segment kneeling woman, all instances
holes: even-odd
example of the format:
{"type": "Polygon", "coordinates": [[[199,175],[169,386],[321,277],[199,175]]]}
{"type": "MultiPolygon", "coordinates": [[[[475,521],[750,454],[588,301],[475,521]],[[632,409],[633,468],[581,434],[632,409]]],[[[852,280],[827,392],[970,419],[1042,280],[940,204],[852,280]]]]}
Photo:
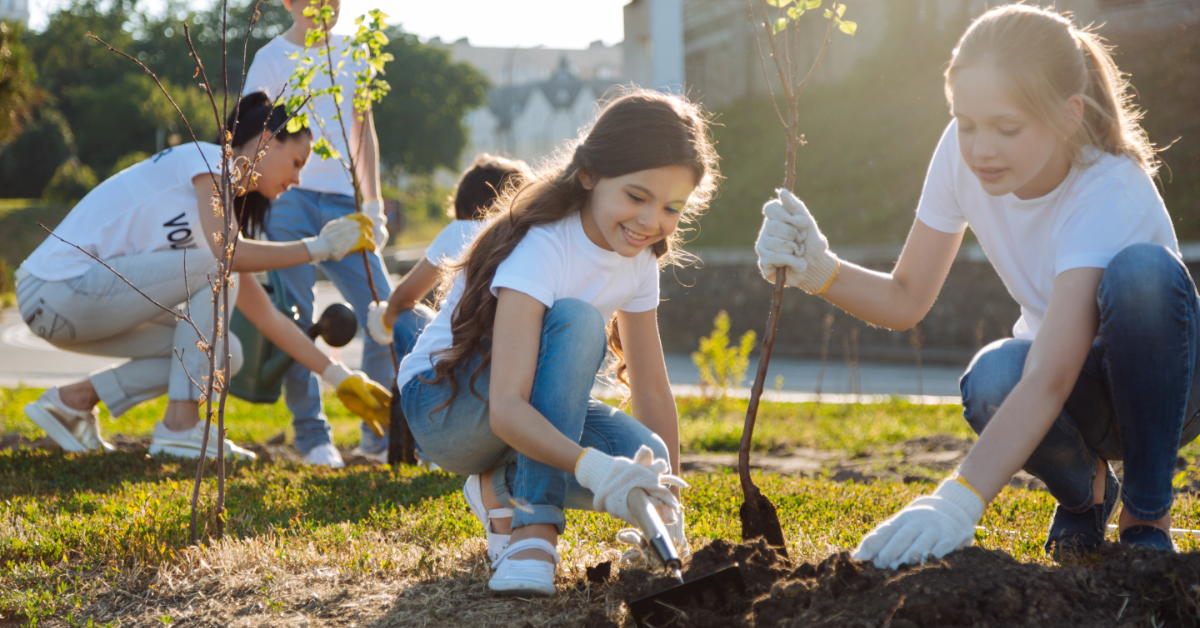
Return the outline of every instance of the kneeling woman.
{"type": "Polygon", "coordinates": [[[467,502],[484,525],[497,570],[488,587],[507,594],[553,594],[557,539],[564,529],[564,508],[594,508],[632,522],[626,501],[631,488],[643,488],[674,522],[673,536],[682,542],[683,521],[677,496],[664,485],[679,481],[667,473],[678,468],[678,422],[657,328],[659,261],[669,261],[678,223],[685,211],[704,205],[712,191],[716,165],[705,122],[694,107],[681,98],[652,92],[634,92],[610,103],[563,161],[505,197],[452,276],[448,295],[398,371],[402,410],[424,456],[448,471],[469,476],[464,490],[467,502]],[[617,373],[627,370],[634,418],[589,396],[605,355],[605,323],[611,318],[608,342],[624,360],[617,373]]]}
{"type": "MultiPolygon", "coordinates": [[[[210,204],[215,180],[210,171],[221,163],[219,146],[202,142],[170,148],[111,177],[83,198],[61,223],[16,271],[19,312],[33,332],[62,350],[131,359],[126,363],[91,374],[87,379],[59,388],[51,388],[24,409],[28,417],[67,451],[109,450],[99,433],[97,403],[102,400],[115,417],[141,402],[167,393],[169,401],[165,415],[155,427],[150,452],[198,457],[203,433],[198,410],[200,391],[193,383],[209,373],[209,360],[198,348],[193,326],[160,309],[114,274],[113,269],[155,301],[189,314],[208,340],[213,324],[212,292],[207,281],[217,270],[213,237],[223,229],[210,204]]],[[[242,99],[235,130],[232,113],[225,129],[233,131],[233,156],[253,159],[260,143],[277,130],[256,170],[260,176],[234,204],[242,232],[253,235],[262,224],[271,201],[295,183],[312,147],[308,129],[292,134],[280,128],[287,119],[281,107],[273,107],[266,94],[258,93],[242,99]]],[[[230,299],[265,336],[302,364],[324,376],[346,398],[361,397],[365,406],[387,414],[371,392],[388,394],[375,383],[324,356],[291,320],[275,309],[260,284],[250,274],[242,274],[231,288],[230,299]]],[[[295,242],[273,243],[239,238],[233,269],[241,274],[342,257],[353,251],[374,247],[370,220],[353,216],[328,223],[319,236],[295,242]]],[[[241,350],[235,336],[229,336],[233,373],[241,366],[241,350]]],[[[254,455],[225,441],[226,451],[246,458],[254,455]]]]}

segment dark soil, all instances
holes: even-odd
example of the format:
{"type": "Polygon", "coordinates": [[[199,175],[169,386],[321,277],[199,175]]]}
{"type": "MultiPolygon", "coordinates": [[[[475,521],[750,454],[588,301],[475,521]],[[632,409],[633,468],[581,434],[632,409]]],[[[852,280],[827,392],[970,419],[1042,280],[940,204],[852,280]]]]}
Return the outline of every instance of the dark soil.
{"type": "MultiPolygon", "coordinates": [[[[1001,551],[971,547],[923,565],[888,571],[851,559],[849,553],[838,553],[817,564],[792,565],[761,541],[736,545],[718,539],[696,552],[684,574],[689,581],[737,561],[747,585],[746,598],[731,608],[715,612],[702,608],[682,609],[688,617],[674,625],[691,627],[724,626],[784,627],[819,626],[911,628],[949,626],[995,627],[1004,626],[1200,626],[1200,554],[1168,554],[1107,543],[1096,558],[1055,568],[1020,563],[1001,551]]],[[[623,600],[633,600],[671,585],[667,579],[639,570],[624,570],[613,589],[623,600]]]]}

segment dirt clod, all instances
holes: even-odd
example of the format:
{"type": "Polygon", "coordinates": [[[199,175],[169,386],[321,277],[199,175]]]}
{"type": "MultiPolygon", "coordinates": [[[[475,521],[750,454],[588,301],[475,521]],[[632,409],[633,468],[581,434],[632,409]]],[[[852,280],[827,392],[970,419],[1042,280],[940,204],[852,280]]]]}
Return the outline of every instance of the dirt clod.
{"type": "MultiPolygon", "coordinates": [[[[1004,552],[971,547],[923,565],[883,571],[868,563],[853,560],[848,552],[837,553],[818,563],[792,565],[761,541],[736,545],[718,539],[696,552],[684,574],[689,581],[737,561],[748,586],[745,598],[722,616],[714,616],[703,609],[686,609],[688,626],[777,626],[783,628],[807,626],[888,626],[898,628],[921,626],[1132,626],[1147,625],[1200,626],[1200,554],[1169,554],[1107,543],[1098,556],[1082,562],[1052,568],[1019,562],[1004,552]]],[[[666,587],[670,582],[641,571],[622,571],[615,590],[627,601],[666,587]]]]}

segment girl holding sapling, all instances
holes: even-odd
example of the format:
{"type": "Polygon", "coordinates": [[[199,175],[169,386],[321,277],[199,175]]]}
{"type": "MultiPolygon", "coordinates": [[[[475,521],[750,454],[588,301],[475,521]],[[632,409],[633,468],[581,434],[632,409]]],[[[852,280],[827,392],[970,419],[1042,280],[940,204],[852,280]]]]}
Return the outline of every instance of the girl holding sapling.
{"type": "Polygon", "coordinates": [[[715,187],[717,168],[706,122],[696,106],[677,96],[637,89],[606,104],[593,126],[561,153],[561,158],[524,185],[505,194],[462,260],[450,267],[440,308],[400,367],[398,378],[403,412],[423,455],[447,471],[469,476],[463,493],[486,530],[495,573],[488,583],[493,591],[517,595],[551,595],[555,589],[556,543],[565,526],[564,508],[596,509],[633,522],[626,500],[631,488],[643,488],[664,513],[678,545],[686,542],[678,490],[678,423],[657,328],[659,267],[675,259],[679,221],[705,206],[715,187]],[[616,373],[631,389],[632,416],[589,397],[608,345],[619,359],[616,373]]]}
{"type": "Polygon", "coordinates": [[[1171,482],[1178,448],[1198,435],[1200,317],[1196,289],[1180,257],[1171,220],[1152,180],[1159,163],[1129,101],[1129,87],[1100,38],[1050,10],[1024,5],[1008,5],[985,12],[965,32],[946,71],[946,94],[953,117],[932,159],[912,231],[893,272],[875,273],[836,258],[803,203],[786,191],[764,207],[765,221],[756,246],[763,275],[770,280],[783,268],[787,283],[818,295],[865,321],[893,329],[907,329],[921,320],[936,299],[968,225],[1022,311],[1011,338],[991,343],[976,355],[961,380],[965,420],[981,435],[961,465],[933,494],[916,500],[864,537],[854,556],[890,568],[939,556],[971,544],[985,506],[1021,467],[1043,481],[1058,502],[1044,547],[1052,555],[1092,553],[1101,545],[1109,519],[1120,500],[1119,537],[1122,543],[1170,551],[1171,482]],[[1107,463],[1124,460],[1124,486],[1107,463]]]}
{"type": "MultiPolygon", "coordinates": [[[[160,309],[91,256],[101,260],[158,303],[190,315],[208,343],[213,324],[213,292],[207,281],[216,273],[222,221],[213,211],[214,173],[221,164],[221,146],[202,142],[172,147],[111,177],[84,197],[49,236],[18,269],[16,294],[21,315],[32,331],[55,346],[69,351],[131,359],[62,388],[53,387],[24,408],[27,416],[67,451],[112,450],[100,436],[97,403],[103,401],[115,417],[165,392],[169,400],[163,419],[155,425],[150,452],[198,458],[204,429],[199,420],[200,390],[194,383],[209,375],[209,362],[191,325],[160,309]]],[[[317,236],[293,242],[265,242],[242,236],[258,234],[273,200],[296,183],[311,150],[311,136],[307,128],[291,134],[283,127],[287,115],[262,92],[244,96],[228,121],[235,168],[255,162],[261,143],[267,141],[252,178],[233,203],[241,229],[233,262],[230,300],[270,340],[303,365],[321,373],[351,410],[386,426],[389,392],[364,376],[326,358],[289,318],[274,308],[261,285],[249,273],[340,257],[374,246],[370,219],[353,215],[327,224],[317,236]]],[[[236,336],[230,335],[231,375],[241,367],[241,348],[236,336]]],[[[253,454],[226,441],[223,446],[232,455],[253,459],[253,454]]],[[[206,450],[216,456],[214,442],[206,450]]]]}

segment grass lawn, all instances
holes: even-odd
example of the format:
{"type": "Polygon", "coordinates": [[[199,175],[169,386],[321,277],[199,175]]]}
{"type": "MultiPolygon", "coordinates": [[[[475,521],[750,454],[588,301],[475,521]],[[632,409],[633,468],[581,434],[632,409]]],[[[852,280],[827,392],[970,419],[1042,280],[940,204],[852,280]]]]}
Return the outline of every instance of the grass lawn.
{"type": "MultiPolygon", "coordinates": [[[[585,567],[621,555],[613,539],[619,524],[608,516],[569,511],[559,570],[559,594],[548,600],[512,600],[487,595],[483,535],[460,494],[461,479],[445,474],[376,466],[334,470],[258,462],[227,466],[227,537],[218,541],[207,534],[201,546],[188,545],[189,500],[195,465],[136,453],[83,455],[13,449],[0,454],[0,620],[58,626],[117,625],[327,625],[331,626],[574,625],[598,613],[620,620],[624,612],[616,600],[594,597],[582,582],[585,567]]],[[[794,558],[816,561],[837,550],[852,548],[874,524],[929,488],[927,484],[833,482],[827,479],[758,475],[755,480],[777,505],[794,558]]],[[[765,403],[760,424],[766,448],[802,447],[864,451],[916,437],[944,433],[966,436],[957,408],[895,403],[846,407],[765,403]]],[[[1003,549],[1023,561],[1051,564],[1040,551],[1053,503],[1045,492],[1007,489],[987,509],[977,541],[986,548],[1003,549]]],[[[736,474],[689,475],[692,488],[683,493],[693,548],[712,538],[738,539],[740,495],[736,474]]],[[[729,450],[737,441],[732,435],[744,402],[680,400],[686,450],[729,450]]],[[[230,427],[233,440],[261,441],[290,428],[283,404],[257,406],[233,402],[230,427]]],[[[0,431],[40,436],[19,408],[39,390],[0,390],[0,431]]],[[[105,433],[148,434],[161,401],[116,420],[104,415],[105,433]]],[[[1186,492],[1175,501],[1176,526],[1200,529],[1200,504],[1186,492]]],[[[328,403],[339,445],[356,443],[357,424],[334,402],[328,403]]],[[[216,485],[210,468],[202,491],[206,509],[211,507],[216,485]]],[[[1197,550],[1194,538],[1179,538],[1182,550],[1197,550]]]]}

